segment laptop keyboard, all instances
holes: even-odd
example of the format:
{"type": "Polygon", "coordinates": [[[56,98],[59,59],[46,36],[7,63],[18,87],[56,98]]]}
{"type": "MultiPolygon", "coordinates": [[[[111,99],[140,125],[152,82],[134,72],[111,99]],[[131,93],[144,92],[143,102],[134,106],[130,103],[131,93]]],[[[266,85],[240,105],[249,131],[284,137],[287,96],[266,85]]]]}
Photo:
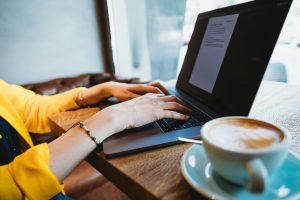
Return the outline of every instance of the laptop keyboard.
{"type": "Polygon", "coordinates": [[[211,119],[208,116],[201,112],[192,112],[192,113],[189,120],[185,121],[170,119],[163,119],[156,121],[164,132],[168,132],[176,130],[185,129],[202,125],[211,119]]]}

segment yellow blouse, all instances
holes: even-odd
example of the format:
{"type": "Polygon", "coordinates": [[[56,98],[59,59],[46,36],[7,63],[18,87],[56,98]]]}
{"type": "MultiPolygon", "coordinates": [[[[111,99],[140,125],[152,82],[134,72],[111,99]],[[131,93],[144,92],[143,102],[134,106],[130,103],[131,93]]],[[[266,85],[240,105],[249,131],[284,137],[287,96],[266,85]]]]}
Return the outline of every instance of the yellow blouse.
{"type": "Polygon", "coordinates": [[[30,147],[28,150],[18,156],[9,164],[0,166],[0,199],[35,199],[40,200],[49,199],[63,190],[63,186],[58,180],[49,168],[50,155],[48,145],[45,143],[33,147],[33,143],[28,132],[39,133],[46,133],[50,131],[48,116],[52,114],[61,112],[70,109],[79,108],[75,101],[79,92],[83,88],[78,88],[64,93],[51,96],[44,96],[38,95],[33,92],[16,85],[12,85],[0,80],[0,116],[10,123],[24,140],[30,147]]]}

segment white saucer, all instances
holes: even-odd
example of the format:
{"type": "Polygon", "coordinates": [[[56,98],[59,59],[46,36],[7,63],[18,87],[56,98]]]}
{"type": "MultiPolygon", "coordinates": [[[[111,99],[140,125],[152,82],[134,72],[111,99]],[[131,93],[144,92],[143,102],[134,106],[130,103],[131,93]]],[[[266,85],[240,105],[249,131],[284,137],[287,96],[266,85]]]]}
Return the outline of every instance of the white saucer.
{"type": "Polygon", "coordinates": [[[184,154],[181,161],[181,167],[182,173],[187,182],[198,192],[210,199],[219,199],[242,200],[262,200],[285,199],[300,200],[300,161],[298,157],[292,153],[289,153],[285,162],[275,175],[270,179],[269,186],[263,194],[254,194],[249,192],[242,187],[229,183],[213,171],[211,165],[207,159],[202,145],[192,145],[184,154]]]}

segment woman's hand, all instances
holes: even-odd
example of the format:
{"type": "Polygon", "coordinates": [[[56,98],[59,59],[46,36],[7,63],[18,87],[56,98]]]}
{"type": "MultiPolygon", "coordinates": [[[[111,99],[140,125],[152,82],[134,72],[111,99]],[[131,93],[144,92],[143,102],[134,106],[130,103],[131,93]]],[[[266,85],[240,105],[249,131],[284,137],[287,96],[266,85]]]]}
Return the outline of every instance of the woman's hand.
{"type": "Polygon", "coordinates": [[[151,82],[147,84],[129,84],[114,82],[109,82],[106,84],[110,87],[107,89],[111,91],[111,95],[115,97],[120,101],[125,101],[138,97],[147,93],[162,94],[168,94],[168,92],[166,88],[159,82],[151,82]]]}
{"type": "MultiPolygon", "coordinates": [[[[185,114],[190,112],[190,110],[181,104],[175,96],[167,96],[160,94],[146,94],[146,95],[118,104],[105,108],[84,122],[86,126],[90,129],[92,134],[100,141],[102,141],[113,134],[129,128],[137,127],[164,118],[172,118],[180,120],[187,120],[189,117],[185,114]]],[[[96,147],[96,145],[84,130],[78,127],[76,127],[71,129],[65,134],[50,143],[49,142],[50,158],[50,162],[49,166],[60,182],[63,181],[65,178],[71,171],[76,166],[96,147]]]]}
{"type": "Polygon", "coordinates": [[[87,89],[80,92],[76,100],[76,102],[79,106],[83,106],[92,105],[97,103],[110,97],[115,97],[120,101],[125,101],[138,97],[147,93],[165,94],[169,94],[166,88],[159,82],[153,82],[146,84],[130,84],[114,82],[105,82],[107,83],[100,84],[87,89]]]}
{"type": "Polygon", "coordinates": [[[109,121],[111,129],[109,132],[112,134],[130,128],[138,127],[149,123],[163,118],[171,118],[181,120],[186,120],[190,117],[186,115],[192,111],[183,105],[181,103],[175,96],[167,96],[160,94],[149,94],[136,98],[132,100],[111,106],[104,109],[98,113],[88,120],[95,121],[91,124],[98,124],[104,121],[109,121]]]}

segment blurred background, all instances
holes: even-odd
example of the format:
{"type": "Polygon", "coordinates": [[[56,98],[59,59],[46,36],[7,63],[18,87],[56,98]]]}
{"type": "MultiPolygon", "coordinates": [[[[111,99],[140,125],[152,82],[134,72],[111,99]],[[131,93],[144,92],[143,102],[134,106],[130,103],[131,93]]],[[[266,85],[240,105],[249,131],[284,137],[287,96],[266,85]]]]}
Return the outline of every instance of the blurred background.
{"type": "MultiPolygon", "coordinates": [[[[197,16],[199,13],[223,7],[241,3],[248,2],[247,0],[147,0],[108,0],[110,18],[114,60],[116,72],[122,74],[129,76],[138,76],[146,80],[151,79],[155,79],[168,80],[177,76],[182,64],[197,16]]],[[[300,1],[295,0],[292,6],[277,44],[266,73],[265,79],[296,84],[300,84],[300,15],[300,1]]]]}
{"type": "MultiPolygon", "coordinates": [[[[180,70],[195,23],[198,14],[210,10],[240,3],[248,2],[244,0],[75,0],[29,0],[25,1],[13,0],[0,0],[0,78],[12,83],[20,84],[43,81],[59,77],[71,76],[89,72],[112,72],[127,77],[139,77],[143,80],[167,80],[175,78],[180,70]]],[[[265,79],[291,83],[300,85],[300,0],[294,1],[266,72],[265,79]]]]}

